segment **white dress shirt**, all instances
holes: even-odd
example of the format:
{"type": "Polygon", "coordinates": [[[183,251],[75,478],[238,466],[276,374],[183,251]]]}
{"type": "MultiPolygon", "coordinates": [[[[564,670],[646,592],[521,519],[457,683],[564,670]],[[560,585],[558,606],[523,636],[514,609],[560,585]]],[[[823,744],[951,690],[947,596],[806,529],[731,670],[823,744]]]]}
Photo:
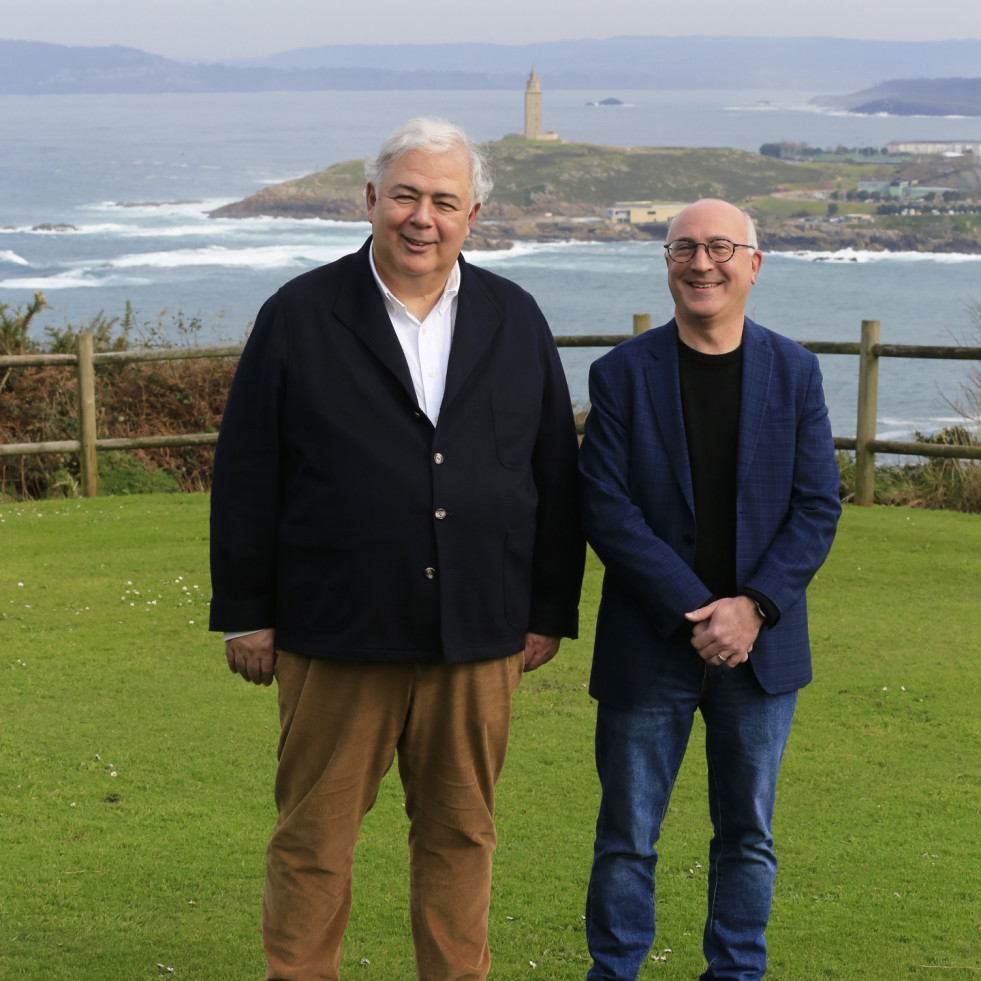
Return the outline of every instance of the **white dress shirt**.
{"type": "Polygon", "coordinates": [[[388,289],[379,276],[373,258],[373,250],[368,250],[371,270],[382,296],[394,330],[402,348],[413,384],[417,403],[433,424],[437,424],[445,386],[447,367],[455,324],[461,275],[459,265],[455,263],[438,302],[422,322],[410,313],[404,303],[388,289]]]}

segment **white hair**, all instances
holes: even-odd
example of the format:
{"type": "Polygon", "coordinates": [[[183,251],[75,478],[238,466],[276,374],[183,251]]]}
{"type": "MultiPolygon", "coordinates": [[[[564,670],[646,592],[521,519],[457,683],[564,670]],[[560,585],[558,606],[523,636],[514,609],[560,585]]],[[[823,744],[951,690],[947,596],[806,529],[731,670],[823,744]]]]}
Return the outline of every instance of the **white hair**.
{"type": "Polygon", "coordinates": [[[389,166],[406,153],[419,150],[434,153],[447,153],[459,148],[467,154],[470,166],[471,204],[483,203],[490,195],[493,185],[488,163],[480,149],[473,143],[462,129],[444,119],[436,117],[416,117],[403,124],[384,140],[377,155],[365,159],[365,178],[377,188],[389,166]]]}

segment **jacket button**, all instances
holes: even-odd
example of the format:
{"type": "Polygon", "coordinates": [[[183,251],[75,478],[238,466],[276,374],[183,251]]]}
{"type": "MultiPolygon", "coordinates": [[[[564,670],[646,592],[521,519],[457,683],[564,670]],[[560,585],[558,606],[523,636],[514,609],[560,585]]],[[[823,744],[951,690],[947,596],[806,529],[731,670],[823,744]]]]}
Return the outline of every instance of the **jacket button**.
{"type": "Polygon", "coordinates": [[[436,578],[436,570],[432,567],[428,567],[424,569],[424,575],[428,580],[432,580],[436,578]]]}
{"type": "Polygon", "coordinates": [[[433,457],[434,462],[438,465],[444,463],[444,457],[440,452],[436,452],[433,457]]]}
{"type": "Polygon", "coordinates": [[[435,519],[441,520],[445,518],[447,512],[442,508],[438,508],[434,513],[435,519]]]}

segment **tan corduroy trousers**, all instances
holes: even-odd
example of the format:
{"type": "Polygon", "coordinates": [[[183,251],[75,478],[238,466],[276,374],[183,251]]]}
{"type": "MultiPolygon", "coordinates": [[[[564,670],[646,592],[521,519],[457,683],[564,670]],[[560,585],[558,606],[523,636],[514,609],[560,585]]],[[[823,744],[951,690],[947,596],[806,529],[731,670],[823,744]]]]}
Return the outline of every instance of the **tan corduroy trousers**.
{"type": "Polygon", "coordinates": [[[351,906],[353,854],[361,822],[374,803],[381,780],[397,755],[409,821],[410,916],[419,981],[484,981],[490,965],[487,937],[492,855],[495,848],[494,787],[505,761],[512,695],[522,676],[523,654],[471,664],[402,665],[349,663],[306,658],[279,651],[276,663],[281,729],[275,791],[278,819],[268,848],[263,906],[263,931],[268,981],[338,981],[341,945],[351,906]]]}

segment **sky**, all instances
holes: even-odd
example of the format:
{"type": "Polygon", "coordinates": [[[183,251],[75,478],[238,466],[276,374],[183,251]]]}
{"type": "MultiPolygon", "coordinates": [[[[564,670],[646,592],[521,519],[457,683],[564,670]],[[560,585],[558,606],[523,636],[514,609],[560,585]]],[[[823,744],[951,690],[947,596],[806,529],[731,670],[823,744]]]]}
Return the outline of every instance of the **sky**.
{"type": "Polygon", "coordinates": [[[337,44],[425,44],[476,41],[510,44],[632,35],[798,36],[891,40],[981,39],[981,3],[962,0],[934,0],[926,7],[911,0],[822,0],[756,0],[751,4],[725,0],[703,0],[685,3],[645,0],[538,0],[496,0],[492,3],[452,4],[423,0],[414,4],[399,0],[218,0],[0,0],[0,39],[29,40],[77,46],[125,45],[172,58],[200,61],[261,57],[297,48],[337,44]]]}

